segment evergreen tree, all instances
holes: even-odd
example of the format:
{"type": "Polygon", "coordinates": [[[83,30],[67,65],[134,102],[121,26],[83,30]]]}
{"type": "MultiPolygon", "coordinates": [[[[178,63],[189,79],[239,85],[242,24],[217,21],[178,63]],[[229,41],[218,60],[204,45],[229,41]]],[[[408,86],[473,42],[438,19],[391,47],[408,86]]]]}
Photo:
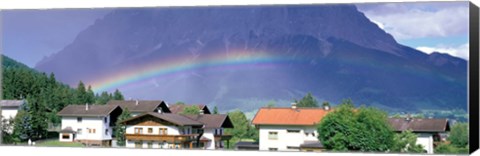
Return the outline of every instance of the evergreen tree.
{"type": "Polygon", "coordinates": [[[125,133],[126,129],[126,125],[122,123],[121,122],[131,117],[133,117],[128,109],[124,109],[126,110],[123,110],[122,114],[118,117],[115,128],[115,136],[117,141],[117,145],[120,146],[125,146],[126,142],[125,133]]]}
{"type": "Polygon", "coordinates": [[[86,103],[92,104],[95,103],[95,94],[92,89],[90,85],[89,85],[87,90],[86,99],[86,103]]]}
{"type": "Polygon", "coordinates": [[[124,100],[124,97],[121,92],[117,89],[116,89],[113,95],[113,99],[116,100],[124,100]]]}
{"type": "Polygon", "coordinates": [[[76,89],[75,95],[76,99],[76,101],[75,99],[76,104],[84,104],[88,103],[87,95],[87,91],[83,82],[81,81],[80,81],[76,89]]]}
{"type": "Polygon", "coordinates": [[[306,93],[308,94],[299,101],[295,100],[296,104],[297,102],[297,107],[318,107],[318,103],[316,99],[315,99],[311,93],[306,93]]]}
{"type": "Polygon", "coordinates": [[[213,114],[219,114],[218,108],[219,107],[215,106],[214,105],[213,114]]]}
{"type": "Polygon", "coordinates": [[[106,104],[110,99],[111,101],[111,98],[108,92],[104,91],[104,93],[103,91],[97,100],[97,103],[100,104],[106,104]]]}

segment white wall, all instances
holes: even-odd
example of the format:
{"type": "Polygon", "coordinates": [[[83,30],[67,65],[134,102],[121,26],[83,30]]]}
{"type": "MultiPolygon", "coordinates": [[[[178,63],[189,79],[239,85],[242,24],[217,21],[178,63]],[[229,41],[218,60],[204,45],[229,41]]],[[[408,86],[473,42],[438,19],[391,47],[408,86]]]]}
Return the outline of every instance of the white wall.
{"type": "MultiPolygon", "coordinates": [[[[149,134],[148,132],[148,128],[152,128],[153,129],[153,133],[150,134],[154,135],[152,134],[158,135],[159,133],[159,128],[167,128],[167,134],[170,135],[178,135],[180,134],[179,129],[179,127],[175,126],[163,126],[165,125],[159,126],[143,126],[131,125],[127,125],[126,132],[126,134],[135,134],[135,128],[143,128],[143,134],[149,134]]],[[[185,129],[190,129],[190,133],[191,131],[191,127],[187,126],[186,125],[185,129]]]]}
{"type": "Polygon", "coordinates": [[[63,133],[59,133],[59,141],[62,142],[73,142],[73,134],[70,133],[69,135],[68,133],[69,137],[68,139],[63,139],[62,135],[63,137],[63,133]]]}
{"type": "Polygon", "coordinates": [[[273,125],[275,126],[259,125],[259,150],[269,150],[269,148],[278,148],[279,151],[298,151],[298,149],[287,149],[287,146],[299,147],[305,141],[317,141],[318,134],[316,130],[315,126],[281,126],[273,125]],[[273,140],[269,139],[269,132],[277,132],[278,136],[277,140],[273,140]],[[300,130],[300,133],[290,133],[286,130],[300,130]],[[305,135],[305,132],[307,132],[308,136],[305,135]],[[315,136],[312,135],[314,132],[315,136]]]}
{"type": "Polygon", "coordinates": [[[71,127],[73,131],[77,131],[78,129],[82,129],[82,134],[78,134],[78,131],[75,139],[86,140],[111,140],[112,138],[112,129],[109,125],[110,120],[108,116],[107,119],[107,123],[104,123],[104,118],[106,117],[82,117],[82,122],[77,122],[77,117],[62,117],[62,126],[61,128],[63,129],[67,127],[71,127]],[[88,133],[88,129],[87,128],[91,129],[95,129],[96,133],[88,133]],[[109,134],[105,134],[106,129],[108,129],[109,134]]]}
{"type": "MultiPolygon", "coordinates": [[[[179,145],[170,144],[167,142],[168,143],[163,143],[163,146],[160,146],[160,142],[154,141],[152,143],[152,148],[164,148],[162,149],[176,148],[177,145],[179,148],[179,145]]],[[[126,143],[126,147],[129,148],[135,148],[135,141],[127,141],[126,143]]],[[[148,142],[150,141],[143,141],[142,144],[142,148],[148,148],[148,142]]]]}
{"type": "Polygon", "coordinates": [[[15,118],[15,117],[18,112],[18,108],[4,107],[2,107],[1,112],[2,110],[1,114],[3,119],[15,118]]]}
{"type": "Polygon", "coordinates": [[[210,142],[206,142],[204,143],[204,147],[207,149],[215,149],[214,133],[214,130],[216,129],[204,129],[203,137],[204,135],[204,137],[209,139],[211,140],[210,142]]]}
{"type": "Polygon", "coordinates": [[[426,150],[428,154],[432,154],[434,153],[433,142],[433,135],[429,133],[419,133],[417,136],[417,142],[415,143],[423,145],[424,149],[426,150]]]}

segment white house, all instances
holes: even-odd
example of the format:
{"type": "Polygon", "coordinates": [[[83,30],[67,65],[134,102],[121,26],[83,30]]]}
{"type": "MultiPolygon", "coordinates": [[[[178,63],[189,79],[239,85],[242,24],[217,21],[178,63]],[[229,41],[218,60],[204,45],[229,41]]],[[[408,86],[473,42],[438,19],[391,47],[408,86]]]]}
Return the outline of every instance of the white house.
{"type": "Polygon", "coordinates": [[[417,139],[416,143],[422,145],[427,154],[433,154],[436,143],[442,141],[441,135],[451,130],[450,128],[448,119],[435,119],[415,118],[407,117],[405,118],[389,118],[389,122],[396,132],[400,133],[407,130],[411,130],[413,133],[417,134],[417,139]]]}
{"type": "Polygon", "coordinates": [[[137,116],[137,115],[149,112],[167,113],[171,113],[169,108],[165,102],[161,100],[111,100],[106,104],[109,105],[117,105],[121,107],[124,110],[128,109],[132,116],[137,116]]]}
{"type": "Polygon", "coordinates": [[[69,105],[62,109],[58,114],[61,118],[61,130],[59,134],[59,141],[66,142],[81,142],[88,145],[101,146],[111,146],[112,134],[112,129],[118,117],[122,112],[121,107],[116,105],[91,105],[88,104],[84,105],[69,105]]]}
{"type": "Polygon", "coordinates": [[[133,148],[176,148],[174,149],[183,148],[193,148],[196,140],[199,136],[198,132],[203,126],[203,124],[181,115],[169,113],[160,113],[150,112],[148,113],[142,114],[123,121],[126,126],[126,131],[125,135],[126,141],[126,147],[133,148]]]}
{"type": "Polygon", "coordinates": [[[187,117],[196,121],[203,123],[204,125],[202,128],[203,132],[202,132],[198,142],[199,142],[198,148],[210,149],[220,149],[225,148],[225,144],[229,146],[229,141],[232,137],[232,135],[226,134],[224,132],[225,128],[234,128],[233,124],[228,116],[229,115],[221,114],[201,114],[197,115],[184,115],[187,117]]]}
{"type": "Polygon", "coordinates": [[[275,107],[268,107],[260,108],[251,122],[259,129],[259,150],[282,151],[297,151],[304,150],[306,151],[319,150],[323,148],[323,146],[317,138],[318,134],[316,130],[316,124],[330,111],[329,109],[315,108],[297,108],[296,104],[292,104],[292,107],[281,108],[275,107]]]}
{"type": "MultiPolygon", "coordinates": [[[[20,110],[21,106],[25,104],[25,101],[23,100],[0,100],[0,121],[4,119],[8,120],[12,119],[13,120],[18,112],[20,110]]],[[[12,133],[13,131],[13,129],[7,129],[7,133],[12,133]]]]}
{"type": "Polygon", "coordinates": [[[25,101],[23,100],[0,100],[0,107],[2,119],[6,119],[15,118],[16,115],[21,106],[25,104],[25,101]]]}

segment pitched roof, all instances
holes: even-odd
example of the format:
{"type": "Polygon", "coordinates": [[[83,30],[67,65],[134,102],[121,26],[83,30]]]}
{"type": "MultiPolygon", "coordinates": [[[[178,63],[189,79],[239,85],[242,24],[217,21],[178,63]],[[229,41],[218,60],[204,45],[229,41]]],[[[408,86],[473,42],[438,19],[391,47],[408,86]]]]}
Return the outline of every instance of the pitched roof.
{"type": "Polygon", "coordinates": [[[57,115],[62,116],[86,116],[91,117],[106,116],[108,115],[116,109],[121,109],[119,106],[115,105],[88,105],[88,111],[86,108],[87,106],[85,105],[69,105],[65,107],[61,110],[61,111],[57,113],[57,115]]]}
{"type": "Polygon", "coordinates": [[[162,107],[162,111],[167,113],[171,112],[170,111],[168,107],[164,101],[160,100],[115,100],[111,100],[106,104],[109,105],[117,105],[121,107],[123,109],[127,108],[130,112],[138,113],[155,112],[158,107],[162,107]]]}
{"type": "Polygon", "coordinates": [[[273,108],[265,107],[259,109],[252,121],[253,125],[314,125],[320,121],[329,111],[325,110],[321,108],[299,108],[293,109],[289,107],[279,108],[277,107],[273,108]]]}
{"type": "Polygon", "coordinates": [[[182,115],[169,113],[162,113],[148,112],[125,120],[121,122],[126,123],[130,122],[128,121],[133,121],[141,118],[146,116],[150,116],[161,119],[174,124],[181,126],[191,125],[192,126],[202,126],[203,124],[203,123],[196,121],[182,115]]]}
{"type": "MultiPolygon", "coordinates": [[[[169,108],[171,112],[171,113],[175,113],[176,114],[181,113],[184,109],[184,108],[188,106],[193,106],[191,105],[179,104],[176,104],[169,106],[169,108]]],[[[211,114],[211,113],[206,105],[200,104],[195,105],[201,110],[204,110],[204,114],[211,114]]]]}
{"type": "Polygon", "coordinates": [[[409,118],[407,121],[407,118],[389,118],[389,122],[392,127],[395,131],[399,131],[412,130],[412,132],[443,132],[448,131],[450,130],[449,123],[447,119],[427,119],[409,118]]]}
{"type": "Polygon", "coordinates": [[[231,121],[228,116],[229,115],[221,114],[202,114],[198,115],[183,115],[193,120],[203,123],[206,126],[203,128],[233,128],[233,125],[231,121]]]}
{"type": "Polygon", "coordinates": [[[321,142],[317,140],[318,141],[305,141],[299,146],[302,148],[322,148],[324,147],[322,143],[321,142]]]}
{"type": "Polygon", "coordinates": [[[25,100],[0,100],[0,107],[19,107],[25,103],[25,100]]]}

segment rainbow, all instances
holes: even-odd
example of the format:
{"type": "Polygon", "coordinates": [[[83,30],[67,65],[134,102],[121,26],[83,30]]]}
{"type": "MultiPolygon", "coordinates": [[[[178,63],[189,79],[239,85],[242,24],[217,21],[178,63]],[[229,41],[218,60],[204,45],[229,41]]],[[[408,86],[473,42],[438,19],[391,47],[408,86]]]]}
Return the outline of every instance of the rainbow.
{"type": "Polygon", "coordinates": [[[239,52],[226,53],[222,53],[205,57],[202,59],[194,59],[190,57],[177,58],[168,60],[164,59],[143,65],[138,68],[121,71],[107,77],[98,79],[93,82],[88,83],[92,85],[92,89],[96,92],[111,90],[118,87],[148,79],[154,77],[181,73],[203,68],[218,67],[224,68],[233,67],[237,67],[247,65],[254,65],[277,64],[283,62],[294,62],[294,60],[300,60],[297,58],[295,59],[291,57],[267,55],[267,53],[257,52],[249,52],[237,51],[239,52]]]}

